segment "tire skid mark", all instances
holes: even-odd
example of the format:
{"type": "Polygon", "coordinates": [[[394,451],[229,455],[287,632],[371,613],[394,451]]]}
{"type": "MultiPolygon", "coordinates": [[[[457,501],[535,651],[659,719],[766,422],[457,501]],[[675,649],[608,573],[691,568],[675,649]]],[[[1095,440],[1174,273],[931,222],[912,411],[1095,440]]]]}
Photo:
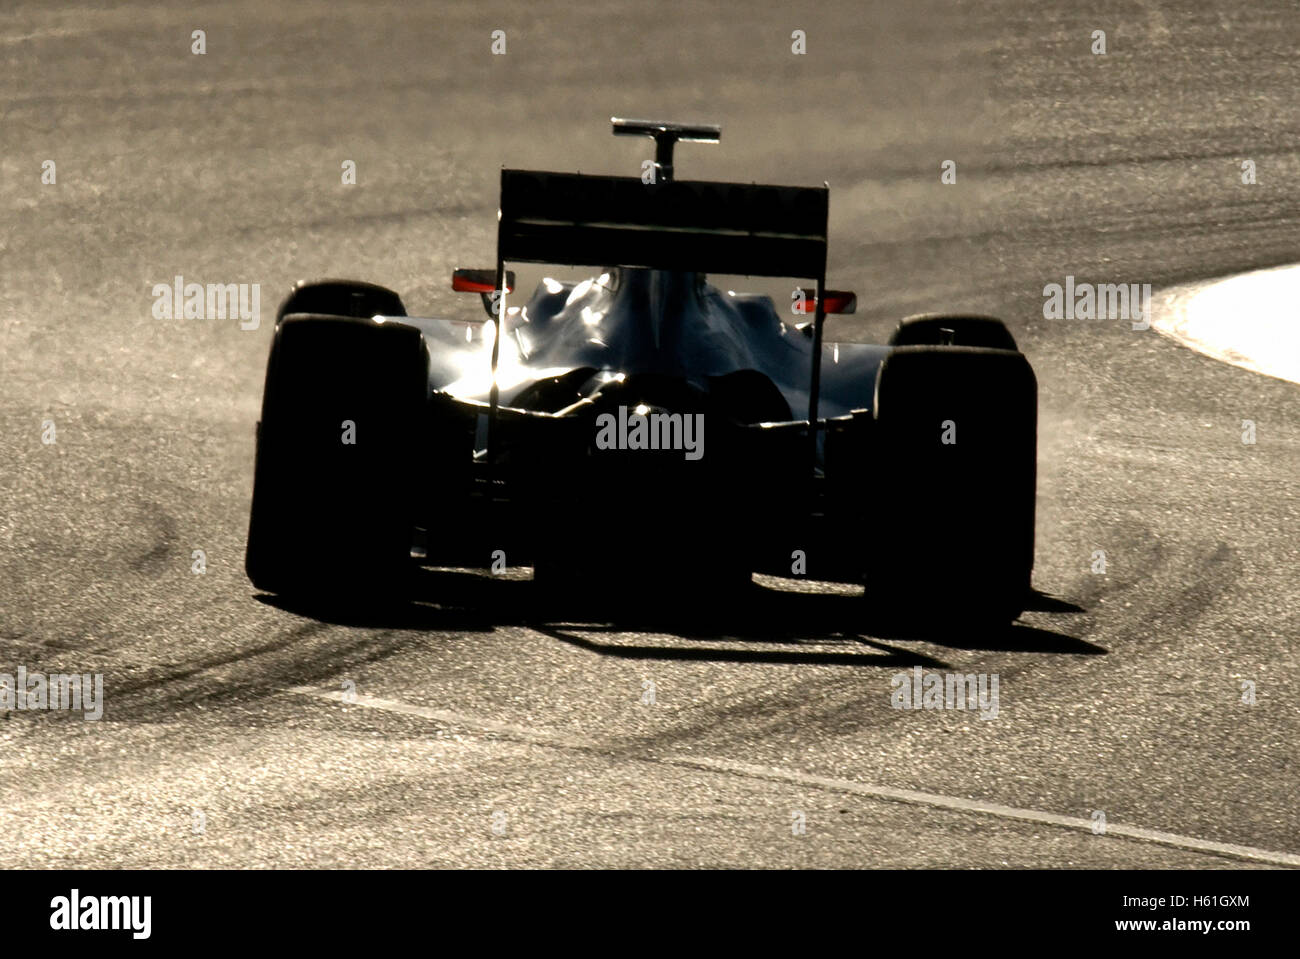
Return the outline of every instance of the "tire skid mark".
{"type": "Polygon", "coordinates": [[[295,682],[318,682],[342,669],[370,664],[391,656],[399,647],[388,631],[372,632],[329,642],[305,659],[301,655],[302,642],[329,632],[329,624],[309,621],[268,642],[146,673],[143,677],[121,681],[114,679],[105,706],[105,721],[174,721],[178,711],[188,707],[236,703],[253,700],[295,682]],[[248,666],[235,676],[225,677],[214,675],[222,668],[248,666]]]}

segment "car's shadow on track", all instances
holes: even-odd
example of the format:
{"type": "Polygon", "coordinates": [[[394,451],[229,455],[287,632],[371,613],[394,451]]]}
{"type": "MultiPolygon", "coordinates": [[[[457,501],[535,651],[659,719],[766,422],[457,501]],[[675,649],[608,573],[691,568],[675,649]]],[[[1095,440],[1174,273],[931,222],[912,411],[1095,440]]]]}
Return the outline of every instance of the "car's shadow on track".
{"type": "MultiPolygon", "coordinates": [[[[527,627],[573,647],[618,658],[747,663],[944,668],[943,660],[896,644],[912,640],[955,649],[1098,655],[1105,649],[1070,635],[1017,622],[992,629],[959,625],[936,628],[875,618],[869,603],[857,594],[782,590],[755,582],[739,590],[678,599],[658,590],[627,590],[614,595],[556,594],[522,578],[498,578],[476,571],[421,569],[400,597],[326,597],[292,600],[260,593],[258,600],[297,615],[336,625],[394,630],[486,631],[505,626],[527,627]]],[[[1030,610],[1060,614],[1080,613],[1082,607],[1036,592],[1030,610]]]]}

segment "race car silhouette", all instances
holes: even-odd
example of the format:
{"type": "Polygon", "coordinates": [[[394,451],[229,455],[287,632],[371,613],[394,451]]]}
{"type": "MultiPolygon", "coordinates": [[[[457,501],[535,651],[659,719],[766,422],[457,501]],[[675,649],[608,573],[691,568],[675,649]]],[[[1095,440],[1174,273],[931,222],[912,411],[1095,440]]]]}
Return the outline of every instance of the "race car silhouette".
{"type": "Polygon", "coordinates": [[[657,155],[637,178],[502,169],[495,269],[455,269],[453,288],[481,294],[487,318],[471,321],[409,316],[399,295],[381,286],[339,279],[297,284],[279,309],[265,379],[246,560],[248,577],[258,589],[285,594],[349,595],[404,582],[412,566],[532,567],[539,583],[596,590],[634,583],[711,592],[748,583],[754,572],[862,585],[869,601],[906,614],[1004,622],[1020,614],[1029,596],[1034,548],[1037,384],[1007,327],[991,317],[932,314],[904,319],[885,345],[823,342],[825,315],[854,312],[855,295],[826,289],[828,188],[675,180],[672,155],[676,141],[717,142],[720,128],[614,118],[615,134],[652,136],[657,155]],[[719,290],[706,281],[706,272],[797,279],[788,316],[770,297],[719,290]],[[598,268],[580,283],[544,278],[524,305],[510,306],[514,262],[598,268]]]}

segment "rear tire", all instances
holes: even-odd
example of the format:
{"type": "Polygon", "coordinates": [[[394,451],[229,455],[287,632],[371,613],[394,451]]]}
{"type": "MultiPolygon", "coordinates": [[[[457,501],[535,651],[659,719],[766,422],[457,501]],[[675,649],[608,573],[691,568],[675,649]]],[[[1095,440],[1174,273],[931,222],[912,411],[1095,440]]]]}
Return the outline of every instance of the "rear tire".
{"type": "Polygon", "coordinates": [[[883,363],[878,377],[874,412],[879,454],[877,476],[879,519],[867,561],[866,586],[868,596],[887,610],[915,622],[982,625],[1005,624],[1021,614],[1030,595],[1035,521],[1037,384],[1028,362],[1019,352],[974,347],[910,346],[897,348],[883,363]]]}
{"type": "Polygon", "coordinates": [[[294,315],[277,325],[269,359],[258,435],[254,485],[245,569],[255,587],[275,593],[334,593],[333,599],[348,600],[339,587],[388,590],[403,585],[410,568],[411,532],[419,470],[420,432],[426,410],[428,354],[418,329],[398,323],[379,323],[328,316],[294,315]]]}

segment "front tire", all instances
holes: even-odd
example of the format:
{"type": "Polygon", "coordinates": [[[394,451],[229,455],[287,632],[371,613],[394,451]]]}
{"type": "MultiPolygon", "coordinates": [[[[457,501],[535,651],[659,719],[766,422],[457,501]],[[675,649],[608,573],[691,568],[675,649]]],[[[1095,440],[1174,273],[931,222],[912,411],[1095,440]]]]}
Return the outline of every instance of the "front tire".
{"type": "Polygon", "coordinates": [[[368,319],[374,316],[407,316],[401,297],[389,288],[361,281],[326,279],[311,281],[298,281],[277,310],[277,325],[288,315],[300,313],[341,316],[368,319]]]}

